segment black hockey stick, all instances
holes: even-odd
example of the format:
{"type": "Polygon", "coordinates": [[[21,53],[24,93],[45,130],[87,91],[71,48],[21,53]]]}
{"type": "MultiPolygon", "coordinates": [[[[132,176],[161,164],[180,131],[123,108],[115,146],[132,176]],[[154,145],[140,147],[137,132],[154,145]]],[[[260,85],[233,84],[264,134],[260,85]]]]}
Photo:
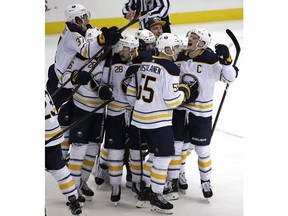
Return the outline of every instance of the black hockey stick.
{"type": "MultiPolygon", "coordinates": [[[[78,71],[80,72],[81,71],[91,62],[92,62],[92,60],[97,58],[97,57],[102,51],[103,53],[100,57],[100,59],[103,55],[103,58],[106,56],[109,51],[107,51],[106,55],[105,53],[105,49],[104,51],[105,46],[103,46],[94,56],[87,60],[87,62],[80,67],[78,71]]],[[[58,93],[71,81],[71,77],[65,81],[60,87],[51,94],[51,97],[53,97],[58,93]]],[[[98,65],[100,63],[99,61],[98,65]]]]}
{"type": "MultiPolygon", "coordinates": [[[[93,77],[93,74],[92,74],[95,68],[103,61],[106,56],[110,51],[110,45],[109,47],[105,47],[105,51],[104,52],[97,60],[95,64],[94,63],[88,73],[93,77]]],[[[57,112],[59,113],[60,111],[69,101],[78,90],[81,86],[81,84],[77,84],[74,88],[73,90],[68,97],[61,105],[58,109],[57,112]]],[[[71,79],[70,77],[69,82],[71,79]]],[[[82,65],[81,69],[83,67],[82,65]]],[[[78,72],[80,70],[79,68],[78,72]]]]}
{"type": "MultiPolygon", "coordinates": [[[[235,60],[234,58],[233,66],[236,66],[241,49],[239,43],[237,39],[231,30],[227,29],[226,28],[226,32],[231,39],[235,47],[236,51],[235,60]]],[[[229,87],[229,83],[227,83],[221,101],[216,115],[215,120],[213,124],[211,136],[212,137],[217,124],[220,113],[226,97],[227,92],[229,87]]]]}
{"type": "Polygon", "coordinates": [[[46,143],[44,144],[47,144],[52,141],[56,139],[57,138],[65,132],[74,127],[85,120],[91,116],[100,109],[104,107],[108,104],[114,100],[114,98],[113,97],[108,100],[104,102],[100,105],[94,109],[94,110],[83,116],[81,118],[74,122],[70,125],[64,129],[63,128],[62,132],[56,134],[48,140],[44,142],[46,143]]]}
{"type": "MultiPolygon", "coordinates": [[[[136,23],[140,20],[142,20],[148,16],[149,14],[144,15],[141,17],[139,17],[141,10],[141,2],[142,1],[138,0],[136,4],[136,8],[135,15],[131,21],[129,23],[117,30],[118,33],[121,33],[129,27],[136,23]]],[[[84,65],[83,64],[79,70],[78,70],[79,72],[83,70],[93,59],[96,59],[99,54],[103,51],[106,46],[103,46],[97,53],[87,60],[84,65]]],[[[59,87],[56,91],[51,94],[51,97],[53,97],[63,89],[71,80],[71,78],[68,79],[68,80],[59,87]]],[[[112,46],[108,46],[107,48],[102,55],[106,56],[112,48],[112,46]],[[106,55],[104,55],[105,53],[106,51],[106,55]]],[[[96,64],[92,67],[94,70],[97,66],[97,64],[96,64]]],[[[100,63],[99,61],[98,65],[100,63]]]]}

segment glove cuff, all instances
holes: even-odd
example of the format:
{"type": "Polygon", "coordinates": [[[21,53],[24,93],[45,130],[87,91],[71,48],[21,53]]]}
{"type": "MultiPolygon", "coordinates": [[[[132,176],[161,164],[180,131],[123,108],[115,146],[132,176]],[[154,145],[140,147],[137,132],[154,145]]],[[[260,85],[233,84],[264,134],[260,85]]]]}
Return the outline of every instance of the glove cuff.
{"type": "Polygon", "coordinates": [[[71,80],[72,84],[75,84],[77,76],[78,76],[78,72],[80,72],[78,70],[74,70],[71,75],[71,80]]]}

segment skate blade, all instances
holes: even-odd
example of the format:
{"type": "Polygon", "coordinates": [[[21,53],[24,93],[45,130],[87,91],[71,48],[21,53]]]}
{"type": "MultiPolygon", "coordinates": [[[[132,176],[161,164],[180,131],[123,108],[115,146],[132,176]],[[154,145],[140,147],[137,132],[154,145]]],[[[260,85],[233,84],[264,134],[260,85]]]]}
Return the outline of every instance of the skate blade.
{"type": "Polygon", "coordinates": [[[115,207],[117,207],[118,206],[118,202],[113,202],[115,207]]]}
{"type": "Polygon", "coordinates": [[[150,211],[154,211],[159,213],[166,214],[168,215],[173,214],[173,210],[171,209],[161,209],[155,206],[152,206],[151,204],[150,211]]]}
{"type": "Polygon", "coordinates": [[[126,182],[126,185],[125,186],[130,189],[132,188],[132,182],[126,182]]]}
{"type": "Polygon", "coordinates": [[[178,200],[179,198],[179,193],[177,192],[173,192],[175,193],[170,193],[163,196],[169,201],[174,200],[178,200]]]}
{"type": "Polygon", "coordinates": [[[179,193],[186,195],[186,190],[182,189],[178,190],[181,192],[179,193]]]}
{"type": "Polygon", "coordinates": [[[85,196],[86,201],[92,201],[92,197],[94,196],[85,196]]]}
{"type": "Polygon", "coordinates": [[[150,201],[141,201],[139,199],[136,205],[136,208],[148,208],[150,205],[150,201]]]}

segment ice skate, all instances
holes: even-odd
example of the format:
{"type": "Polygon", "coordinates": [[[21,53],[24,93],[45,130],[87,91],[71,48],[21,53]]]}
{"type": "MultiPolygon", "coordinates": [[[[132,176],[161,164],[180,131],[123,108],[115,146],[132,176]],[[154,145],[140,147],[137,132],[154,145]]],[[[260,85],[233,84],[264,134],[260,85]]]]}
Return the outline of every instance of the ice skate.
{"type": "Polygon", "coordinates": [[[80,215],[82,212],[80,205],[75,196],[76,195],[72,195],[68,197],[69,202],[66,203],[66,204],[69,208],[72,214],[75,215],[80,215]]]}
{"type": "Polygon", "coordinates": [[[132,175],[130,169],[131,168],[127,168],[126,181],[126,187],[128,188],[132,188],[132,175]]]}
{"type": "Polygon", "coordinates": [[[175,200],[179,199],[179,195],[178,190],[179,192],[178,184],[179,180],[177,179],[173,179],[171,180],[167,180],[166,185],[165,185],[163,193],[166,199],[170,201],[171,200],[175,200]]]}
{"type": "Polygon", "coordinates": [[[210,183],[210,181],[202,181],[201,179],[201,186],[203,194],[204,197],[207,198],[208,203],[210,203],[210,199],[208,198],[211,198],[213,195],[212,187],[210,183]]]}
{"type": "Polygon", "coordinates": [[[151,209],[149,210],[154,211],[155,211],[159,213],[166,214],[173,214],[173,204],[167,201],[163,195],[163,194],[151,192],[151,200],[150,198],[151,209]]]}
{"type": "Polygon", "coordinates": [[[81,185],[81,191],[85,197],[87,201],[92,201],[92,197],[94,196],[94,192],[92,190],[87,184],[87,182],[82,182],[81,185]]]}
{"type": "Polygon", "coordinates": [[[118,186],[112,186],[112,190],[110,200],[115,204],[113,205],[118,206],[118,201],[120,200],[121,196],[121,185],[116,185],[118,186]]]}
{"type": "Polygon", "coordinates": [[[108,174],[108,168],[107,166],[103,164],[99,164],[96,177],[95,178],[95,182],[97,186],[97,188],[105,182],[105,176],[109,175],[108,174]]]}
{"type": "Polygon", "coordinates": [[[85,207],[84,206],[86,200],[80,188],[78,187],[77,186],[78,195],[78,199],[77,200],[79,203],[81,207],[85,207]]]}
{"type": "Polygon", "coordinates": [[[188,185],[187,180],[185,174],[185,172],[181,173],[180,172],[179,179],[179,190],[182,194],[186,194],[186,190],[188,189],[188,185]]]}
{"type": "Polygon", "coordinates": [[[149,207],[150,203],[150,189],[149,187],[145,187],[145,183],[143,181],[142,185],[143,184],[141,188],[140,183],[137,183],[133,182],[132,185],[132,189],[133,197],[138,200],[136,206],[136,208],[140,208],[149,207]]]}

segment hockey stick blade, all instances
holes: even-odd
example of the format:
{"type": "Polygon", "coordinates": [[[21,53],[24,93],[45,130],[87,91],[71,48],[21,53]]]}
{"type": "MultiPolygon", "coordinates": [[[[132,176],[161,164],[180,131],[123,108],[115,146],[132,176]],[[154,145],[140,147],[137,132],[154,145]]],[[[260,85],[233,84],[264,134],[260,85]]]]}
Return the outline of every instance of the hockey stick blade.
{"type": "Polygon", "coordinates": [[[226,32],[231,39],[235,47],[236,51],[235,60],[234,58],[233,66],[235,66],[238,60],[239,55],[241,50],[239,43],[237,39],[233,33],[230,29],[226,29],[226,32]]]}

